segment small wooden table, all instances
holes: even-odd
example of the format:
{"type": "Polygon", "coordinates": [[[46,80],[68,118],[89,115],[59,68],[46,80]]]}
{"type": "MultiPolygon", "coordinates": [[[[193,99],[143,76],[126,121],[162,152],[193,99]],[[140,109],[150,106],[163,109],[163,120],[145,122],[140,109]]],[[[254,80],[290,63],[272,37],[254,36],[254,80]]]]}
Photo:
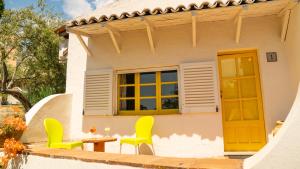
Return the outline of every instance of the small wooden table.
{"type": "Polygon", "coordinates": [[[108,142],[117,141],[117,138],[109,137],[103,137],[101,138],[93,138],[83,139],[82,142],[85,143],[93,143],[94,145],[94,151],[97,152],[105,152],[105,142],[108,142]]]}

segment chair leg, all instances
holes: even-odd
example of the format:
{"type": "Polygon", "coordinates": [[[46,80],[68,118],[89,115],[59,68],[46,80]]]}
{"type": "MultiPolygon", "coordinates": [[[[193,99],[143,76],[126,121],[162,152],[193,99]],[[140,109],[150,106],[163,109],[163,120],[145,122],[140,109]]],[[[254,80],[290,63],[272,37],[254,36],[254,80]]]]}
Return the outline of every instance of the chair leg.
{"type": "Polygon", "coordinates": [[[122,144],[120,144],[120,155],[122,152],[122,144]]]}
{"type": "Polygon", "coordinates": [[[139,145],[135,145],[135,154],[138,155],[139,153],[139,145]]]}
{"type": "Polygon", "coordinates": [[[153,144],[151,144],[152,149],[153,153],[154,156],[155,154],[155,152],[153,144]]]}

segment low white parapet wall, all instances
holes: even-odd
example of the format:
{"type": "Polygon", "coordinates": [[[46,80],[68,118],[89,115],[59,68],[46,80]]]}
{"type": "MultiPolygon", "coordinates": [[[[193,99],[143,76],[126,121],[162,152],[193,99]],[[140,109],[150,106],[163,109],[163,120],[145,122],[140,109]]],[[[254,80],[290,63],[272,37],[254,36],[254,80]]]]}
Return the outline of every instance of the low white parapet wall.
{"type": "Polygon", "coordinates": [[[70,118],[69,118],[71,113],[72,95],[70,94],[55,94],[57,95],[52,95],[47,97],[43,99],[32,107],[26,114],[26,123],[28,127],[21,138],[22,142],[26,143],[30,143],[43,142],[47,141],[47,137],[44,128],[43,123],[44,119],[49,117],[54,118],[60,121],[64,126],[64,139],[69,139],[69,130],[70,118]]]}

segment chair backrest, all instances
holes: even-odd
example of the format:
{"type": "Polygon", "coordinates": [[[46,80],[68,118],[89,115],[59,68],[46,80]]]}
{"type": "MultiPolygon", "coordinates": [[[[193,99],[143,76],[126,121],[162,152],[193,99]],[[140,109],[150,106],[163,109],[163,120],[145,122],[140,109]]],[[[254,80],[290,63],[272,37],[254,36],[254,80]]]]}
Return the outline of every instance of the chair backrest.
{"type": "Polygon", "coordinates": [[[48,147],[51,147],[51,144],[54,143],[61,143],[63,139],[63,128],[60,122],[57,120],[53,118],[46,118],[44,121],[44,125],[46,133],[47,133],[48,139],[48,147]]]}
{"type": "Polygon", "coordinates": [[[140,118],[139,118],[136,123],[135,125],[136,133],[136,137],[139,138],[144,138],[148,140],[150,142],[152,142],[152,130],[154,122],[154,118],[151,116],[144,116],[140,118]]]}

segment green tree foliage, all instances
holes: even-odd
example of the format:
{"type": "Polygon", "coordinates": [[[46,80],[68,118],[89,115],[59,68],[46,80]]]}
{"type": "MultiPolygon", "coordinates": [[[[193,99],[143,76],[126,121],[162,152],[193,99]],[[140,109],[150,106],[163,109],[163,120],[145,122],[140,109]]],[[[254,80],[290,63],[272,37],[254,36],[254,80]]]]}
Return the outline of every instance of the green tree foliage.
{"type": "Polygon", "coordinates": [[[65,86],[65,65],[59,62],[58,55],[60,38],[54,32],[55,28],[62,24],[61,19],[43,6],[38,8],[30,7],[17,10],[4,10],[2,17],[0,19],[0,48],[1,78],[2,80],[0,93],[5,94],[9,94],[13,96],[21,102],[26,110],[30,109],[32,105],[44,97],[51,94],[64,92],[65,86]],[[16,65],[10,70],[8,66],[11,60],[17,61],[16,65]]]}
{"type": "Polygon", "coordinates": [[[0,0],[0,18],[1,18],[4,8],[4,0],[0,0]]]}

